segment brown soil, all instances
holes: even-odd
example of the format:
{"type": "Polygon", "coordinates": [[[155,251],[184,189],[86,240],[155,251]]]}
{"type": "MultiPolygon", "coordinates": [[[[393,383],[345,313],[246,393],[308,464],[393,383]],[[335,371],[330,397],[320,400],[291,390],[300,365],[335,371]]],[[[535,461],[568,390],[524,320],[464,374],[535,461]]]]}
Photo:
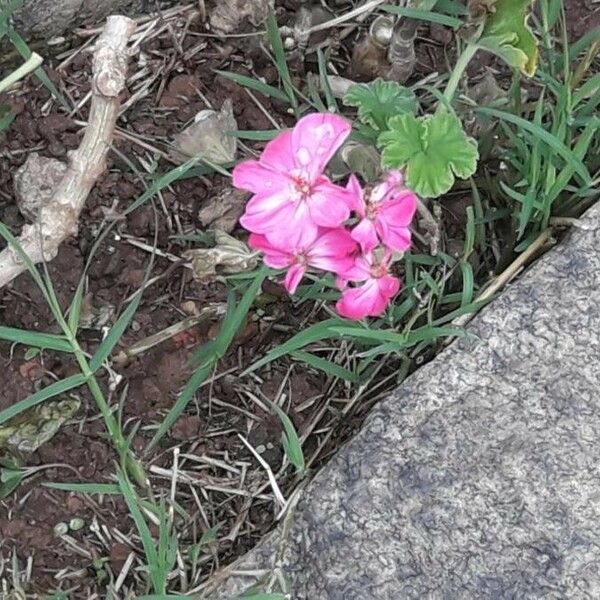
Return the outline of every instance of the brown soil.
{"type": "MultiPolygon", "coordinates": [[[[122,419],[126,435],[139,425],[132,444],[153,474],[152,484],[168,492],[171,480],[159,471],[171,467],[175,446],[185,455],[212,457],[249,473],[247,480],[239,480],[218,466],[187,466],[197,479],[201,505],[184,483],[178,500],[188,516],[179,523],[182,541],[192,544],[210,524],[223,523],[203,569],[205,574],[246,550],[273,525],[273,504],[259,499],[249,503],[246,497],[202,488],[210,485],[254,491],[268,480],[237,435],[245,435],[253,446],[265,446],[264,456],[275,471],[281,463],[280,427],[276,419],[262,411],[245,392],[274,401],[282,384],[290,400],[289,413],[300,432],[333,397],[343,402],[350,392],[345,388],[331,389],[323,375],[294,368],[288,380],[284,369],[262,371],[263,383],[238,379],[237,374],[282,335],[273,328],[273,321],[292,332],[299,330],[309,308],[291,312],[284,296],[268,307],[267,317],[254,315],[217,371],[214,384],[203,388],[155,452],[143,453],[156,425],[171,406],[191,373],[187,359],[216,332],[210,324],[164,343],[117,370],[122,379],[110,400],[115,405],[126,388],[122,419]],[[238,515],[244,515],[238,532],[238,515]]],[[[68,589],[72,599],[102,596],[107,577],[116,578],[133,548],[127,542],[135,528],[121,496],[74,494],[44,488],[42,482],[114,482],[115,454],[91,396],[81,388],[82,408],[78,416],[29,459],[28,466],[55,464],[25,481],[14,494],[0,502],[0,555],[7,561],[15,550],[21,565],[33,558],[27,598],[68,589]],[[80,516],[87,526],[70,534],[72,542],[54,536],[54,526],[80,516]],[[101,529],[96,535],[89,532],[94,523],[101,529]]],[[[175,23],[176,34],[189,27],[178,50],[169,35],[158,36],[141,45],[152,72],[162,72],[146,96],[132,105],[118,125],[159,147],[209,103],[218,108],[226,97],[231,97],[240,130],[273,129],[267,113],[283,125],[292,122],[284,104],[261,97],[262,111],[239,86],[213,73],[216,68],[260,75],[270,84],[277,81],[277,72],[260,51],[254,36],[221,40],[200,37],[206,30],[198,18],[186,24],[185,19],[175,23]],[[204,42],[202,51],[188,52],[204,42]]],[[[179,256],[191,245],[172,239],[172,235],[201,229],[197,213],[229,185],[221,176],[178,181],[162,194],[163,203],[148,204],[118,222],[93,259],[87,278],[91,301],[96,310],[110,305],[118,315],[128,297],[141,285],[150,254],[128,243],[127,234],[152,245],[156,234],[159,249],[179,256]]],[[[0,216],[16,233],[24,223],[11,194],[13,174],[32,150],[61,159],[80,142],[81,126],[76,123],[87,118],[87,104],[68,118],[42,86],[33,86],[5,99],[18,114],[10,128],[0,135],[0,216]]],[[[117,153],[110,153],[109,169],[87,199],[78,237],[66,243],[48,267],[60,304],[66,309],[79,282],[93,242],[106,217],[124,211],[144,190],[142,183],[117,153]]],[[[188,270],[157,257],[150,277],[167,274],[145,292],[143,302],[120,345],[126,346],[183,319],[183,303],[194,302],[197,307],[227,298],[222,284],[201,285],[191,280],[188,270]]],[[[0,343],[0,359],[3,365],[0,411],[52,382],[77,372],[71,358],[46,351],[31,369],[23,347],[0,343]]],[[[21,276],[8,288],[0,291],[0,324],[38,331],[57,331],[40,291],[28,276],[21,276]]],[[[77,104],[89,90],[89,56],[80,52],[66,68],[54,70],[61,60],[50,61],[50,74],[57,87],[77,104]]],[[[419,72],[445,71],[444,50],[447,36],[436,30],[419,49],[419,72]]],[[[600,10],[580,0],[566,0],[571,36],[575,38],[599,23],[600,10]]],[[[138,145],[116,138],[115,148],[143,169],[139,158],[152,158],[138,145]]],[[[91,327],[80,334],[86,349],[92,352],[102,338],[102,331],[91,327]]],[[[315,451],[321,439],[313,434],[306,443],[307,456],[315,451]]],[[[326,428],[336,417],[336,407],[326,410],[321,425],[326,428]]],[[[354,38],[349,38],[341,59],[347,63],[354,38]]],[[[325,447],[316,464],[335,448],[335,442],[325,447]]],[[[171,166],[162,159],[158,169],[163,172],[171,166]]],[[[127,576],[126,586],[136,586],[133,576],[127,576]]],[[[102,375],[101,384],[108,390],[108,376],[102,375]]],[[[351,419],[344,427],[349,431],[357,424],[351,419]]]]}

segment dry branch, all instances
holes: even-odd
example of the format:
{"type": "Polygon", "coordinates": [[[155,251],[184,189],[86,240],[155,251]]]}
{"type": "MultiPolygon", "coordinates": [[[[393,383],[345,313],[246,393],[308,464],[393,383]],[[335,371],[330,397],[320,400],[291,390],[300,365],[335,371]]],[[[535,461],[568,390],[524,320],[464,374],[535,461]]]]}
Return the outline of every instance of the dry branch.
{"type": "MultiPolygon", "coordinates": [[[[35,264],[55,258],[62,241],[77,233],[79,216],[87,196],[106,167],[105,160],[114,132],[120,106],[119,95],[125,86],[127,65],[127,44],[135,29],[135,23],[125,16],[110,16],[95,47],[93,59],[92,99],[87,128],[79,148],[72,154],[68,168],[48,202],[40,208],[37,221],[33,224],[24,226],[19,241],[25,252],[35,264]]],[[[0,253],[0,288],[6,285],[27,268],[12,248],[7,248],[0,253]]]]}

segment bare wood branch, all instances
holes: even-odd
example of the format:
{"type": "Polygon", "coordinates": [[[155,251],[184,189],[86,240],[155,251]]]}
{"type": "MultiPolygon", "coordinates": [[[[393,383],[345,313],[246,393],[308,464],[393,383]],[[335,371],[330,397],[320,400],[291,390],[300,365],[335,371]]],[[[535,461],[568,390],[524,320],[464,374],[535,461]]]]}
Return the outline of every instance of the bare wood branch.
{"type": "MultiPolygon", "coordinates": [[[[71,156],[69,166],[50,199],[40,210],[37,221],[33,224],[24,226],[19,241],[24,251],[34,263],[51,260],[55,257],[62,241],[77,233],[79,216],[89,193],[106,167],[106,156],[113,137],[120,106],[119,95],[125,86],[127,65],[127,44],[135,29],[135,22],[125,16],[110,16],[96,45],[93,60],[92,99],[88,124],[80,146],[71,156]]],[[[0,253],[0,288],[6,285],[27,268],[12,248],[7,248],[0,253]]]]}

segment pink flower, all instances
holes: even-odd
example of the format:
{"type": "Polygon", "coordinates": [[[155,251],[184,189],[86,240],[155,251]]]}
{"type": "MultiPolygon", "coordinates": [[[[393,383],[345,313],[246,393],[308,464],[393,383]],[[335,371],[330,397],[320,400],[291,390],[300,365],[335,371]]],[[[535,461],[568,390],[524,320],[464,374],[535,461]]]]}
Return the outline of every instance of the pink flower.
{"type": "Polygon", "coordinates": [[[390,171],[385,180],[373,189],[365,202],[364,193],[355,175],[351,175],[347,187],[351,195],[351,206],[360,218],[360,222],[355,227],[352,232],[352,236],[361,246],[364,253],[370,252],[381,242],[388,248],[395,251],[403,251],[409,249],[411,242],[411,235],[409,226],[414,216],[417,205],[417,199],[413,192],[402,187],[402,174],[398,171],[390,171]]]}
{"type": "Polygon", "coordinates": [[[274,268],[289,268],[284,281],[284,285],[290,294],[294,293],[306,271],[309,267],[341,274],[349,270],[354,264],[354,254],[357,250],[357,245],[348,232],[342,228],[328,230],[320,229],[316,230],[312,238],[306,238],[300,243],[290,238],[287,242],[280,245],[273,244],[265,235],[251,233],[249,240],[249,244],[252,248],[264,252],[264,263],[274,268]]]}
{"type": "Polygon", "coordinates": [[[275,243],[288,241],[291,236],[298,242],[312,237],[318,226],[330,228],[338,227],[349,217],[348,194],[345,189],[332,183],[323,173],[328,162],[350,133],[351,124],[341,117],[328,113],[312,113],[300,119],[292,131],[283,132],[267,144],[259,160],[251,160],[240,163],[233,169],[233,186],[253,192],[240,222],[249,231],[266,235],[275,243]]]}
{"type": "Polygon", "coordinates": [[[389,275],[389,269],[391,253],[387,252],[379,262],[374,258],[373,254],[366,254],[356,259],[354,266],[340,276],[343,287],[347,281],[364,282],[360,287],[347,288],[343,291],[341,299],[336,304],[337,312],[342,316],[350,319],[359,320],[369,316],[377,317],[383,314],[392,298],[396,295],[400,288],[400,279],[389,275]]]}

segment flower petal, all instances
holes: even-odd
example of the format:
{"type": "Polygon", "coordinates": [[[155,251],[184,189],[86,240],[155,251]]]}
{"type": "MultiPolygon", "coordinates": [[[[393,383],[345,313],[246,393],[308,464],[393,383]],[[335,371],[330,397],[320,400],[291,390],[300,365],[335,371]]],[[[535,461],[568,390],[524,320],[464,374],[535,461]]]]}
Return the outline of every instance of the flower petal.
{"type": "Polygon", "coordinates": [[[256,194],[273,194],[283,190],[288,190],[291,185],[291,180],[285,173],[277,171],[266,166],[255,160],[250,160],[239,163],[233,170],[232,175],[232,179],[234,187],[252,192],[256,194]]]}
{"type": "Polygon", "coordinates": [[[398,292],[400,288],[400,280],[397,278],[390,275],[385,275],[378,279],[378,283],[379,289],[381,294],[389,300],[395,296],[398,292]]]}
{"type": "Polygon", "coordinates": [[[317,238],[318,234],[318,227],[311,218],[307,204],[303,202],[292,204],[293,209],[281,219],[278,218],[271,221],[272,227],[266,234],[270,242],[275,246],[280,247],[298,250],[307,248],[311,246],[317,238]]]}
{"type": "Polygon", "coordinates": [[[363,252],[368,253],[372,251],[378,244],[379,240],[374,223],[369,219],[363,218],[353,229],[351,233],[352,238],[359,243],[363,252]]]}
{"type": "Polygon", "coordinates": [[[387,199],[396,194],[401,190],[404,181],[404,177],[402,172],[398,170],[391,170],[387,172],[383,181],[373,188],[370,198],[373,203],[377,203],[387,199]]]}
{"type": "Polygon", "coordinates": [[[245,212],[240,219],[241,225],[248,230],[255,233],[266,233],[275,229],[282,223],[289,223],[295,212],[296,204],[292,202],[283,194],[276,194],[272,195],[254,195],[247,204],[245,212]]]}
{"type": "Polygon", "coordinates": [[[369,255],[362,255],[355,258],[354,263],[348,270],[340,274],[344,281],[360,282],[365,281],[371,277],[371,261],[369,255]]]}
{"type": "Polygon", "coordinates": [[[249,237],[248,244],[252,249],[260,251],[264,253],[264,263],[273,268],[284,268],[290,266],[295,260],[293,253],[288,250],[275,247],[264,235],[252,233],[249,237]]]}
{"type": "Polygon", "coordinates": [[[330,113],[312,113],[299,120],[292,132],[292,151],[296,165],[308,174],[310,180],[313,180],[324,171],[326,165],[351,132],[351,125],[346,119],[330,113]]]}
{"type": "MultiPolygon", "coordinates": [[[[339,314],[344,317],[355,320],[359,320],[369,316],[377,316],[382,304],[376,279],[370,279],[366,283],[359,287],[349,288],[344,291],[341,298],[336,305],[336,309],[339,314]]],[[[385,310],[385,302],[381,311],[385,310]]]]}
{"type": "Polygon", "coordinates": [[[284,285],[290,294],[294,294],[305,273],[305,267],[299,264],[295,264],[290,267],[287,273],[284,281],[284,285]]]}
{"type": "Polygon", "coordinates": [[[408,226],[413,220],[417,207],[417,199],[414,193],[409,190],[403,190],[382,202],[379,207],[378,214],[385,218],[390,224],[396,225],[408,226]]]}
{"type": "Polygon", "coordinates": [[[284,131],[271,141],[267,143],[260,157],[260,163],[274,170],[285,173],[293,170],[296,166],[292,149],[292,131],[284,131]]]}
{"type": "Polygon", "coordinates": [[[335,229],[320,229],[318,236],[307,250],[307,255],[309,259],[315,259],[319,257],[345,257],[355,253],[357,249],[357,245],[345,228],[340,227],[335,229]]]}
{"type": "Polygon", "coordinates": [[[411,230],[407,227],[392,227],[386,222],[378,218],[376,221],[376,229],[383,243],[388,249],[400,252],[408,250],[411,245],[411,230]]]}
{"type": "Polygon", "coordinates": [[[355,211],[360,218],[364,218],[366,211],[366,205],[364,199],[364,192],[358,179],[354,174],[351,174],[345,188],[348,193],[348,202],[351,210],[355,211]]]}
{"type": "Polygon", "coordinates": [[[386,309],[391,299],[398,291],[400,286],[400,281],[396,278],[388,275],[377,279],[369,279],[366,283],[359,287],[347,289],[342,293],[342,297],[337,303],[336,308],[339,314],[350,319],[361,319],[367,316],[377,317],[381,315],[386,309]]]}
{"type": "Polygon", "coordinates": [[[309,208],[311,217],[317,225],[328,228],[335,228],[341,225],[350,215],[350,209],[348,203],[348,193],[345,189],[330,182],[327,178],[323,177],[316,186],[314,186],[311,194],[307,201],[309,208]]]}

